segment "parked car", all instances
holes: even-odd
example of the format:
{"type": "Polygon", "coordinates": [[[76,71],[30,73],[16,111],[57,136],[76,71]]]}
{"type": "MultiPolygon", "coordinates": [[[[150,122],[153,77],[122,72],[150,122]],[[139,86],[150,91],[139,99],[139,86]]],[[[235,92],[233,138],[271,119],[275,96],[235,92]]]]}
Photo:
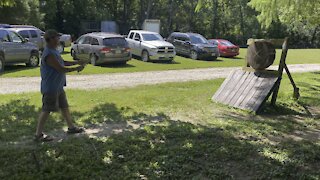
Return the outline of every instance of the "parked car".
{"type": "MultiPolygon", "coordinates": [[[[43,44],[42,42],[42,47],[40,46],[38,46],[41,51],[44,48],[45,44],[45,40],[43,38],[44,32],[40,29],[34,26],[30,25],[10,25],[5,28],[12,28],[16,31],[19,31],[19,29],[31,29],[36,30],[38,34],[40,34],[43,44]]],[[[66,47],[70,47],[72,42],[72,40],[71,35],[67,34],[64,34],[60,33],[60,43],[57,49],[60,53],[63,53],[65,48],[66,47]]],[[[39,45],[41,44],[37,43],[35,43],[39,45]]],[[[32,42],[31,38],[30,41],[32,42]]]]}
{"type": "Polygon", "coordinates": [[[91,33],[83,35],[74,42],[71,48],[71,55],[75,60],[79,59],[90,62],[93,65],[108,63],[117,63],[124,64],[131,59],[131,54],[130,49],[127,42],[124,37],[120,35],[107,33],[98,32],[96,33],[91,33]]]}
{"type": "Polygon", "coordinates": [[[171,43],[164,41],[163,37],[159,34],[155,32],[146,31],[140,30],[131,30],[128,35],[126,39],[127,40],[132,51],[132,54],[140,57],[143,61],[147,62],[151,60],[161,60],[172,61],[176,55],[175,48],[171,43]]]}
{"type": "Polygon", "coordinates": [[[71,35],[67,34],[64,34],[60,33],[60,44],[57,48],[57,49],[60,53],[64,52],[65,48],[66,47],[70,47],[72,44],[72,39],[71,35]]]}
{"type": "Polygon", "coordinates": [[[219,58],[219,51],[217,46],[209,43],[206,38],[199,34],[193,33],[186,33],[174,32],[168,37],[167,41],[172,43],[175,46],[177,54],[178,54],[190,57],[193,59],[217,59],[218,56],[219,58]]]}
{"type": "Polygon", "coordinates": [[[239,55],[239,46],[237,46],[231,43],[230,41],[222,39],[211,39],[209,40],[208,40],[211,44],[216,45],[218,46],[220,55],[224,57],[234,57],[238,55],[239,55]]]}
{"type": "Polygon", "coordinates": [[[38,30],[34,28],[9,28],[14,31],[24,38],[28,40],[28,41],[33,43],[37,45],[40,51],[43,51],[45,44],[43,37],[41,34],[41,31],[38,30]]]}
{"type": "Polygon", "coordinates": [[[9,29],[6,29],[0,28],[0,72],[3,72],[4,70],[5,65],[10,64],[22,63],[26,63],[26,65],[31,67],[35,67],[39,65],[39,51],[38,47],[34,44],[29,42],[17,33],[9,29]]]}

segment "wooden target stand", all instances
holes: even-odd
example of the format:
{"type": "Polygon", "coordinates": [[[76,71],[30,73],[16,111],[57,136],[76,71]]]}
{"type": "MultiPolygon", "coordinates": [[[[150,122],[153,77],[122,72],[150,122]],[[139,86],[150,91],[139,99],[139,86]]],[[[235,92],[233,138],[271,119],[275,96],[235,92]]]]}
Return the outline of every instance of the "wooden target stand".
{"type": "MultiPolygon", "coordinates": [[[[278,70],[256,70],[250,67],[247,61],[246,67],[238,70],[233,71],[227,78],[212,98],[213,101],[217,102],[240,109],[252,111],[258,113],[260,112],[262,106],[269,98],[272,94],[271,104],[275,106],[284,71],[286,72],[289,78],[294,90],[293,96],[297,99],[300,97],[299,90],[295,83],[287,66],[286,61],[287,54],[288,50],[288,38],[283,39],[272,39],[266,40],[271,43],[276,47],[282,46],[282,52],[279,65],[278,70]]],[[[258,39],[249,39],[248,44],[257,41],[261,41],[258,39]]]]}

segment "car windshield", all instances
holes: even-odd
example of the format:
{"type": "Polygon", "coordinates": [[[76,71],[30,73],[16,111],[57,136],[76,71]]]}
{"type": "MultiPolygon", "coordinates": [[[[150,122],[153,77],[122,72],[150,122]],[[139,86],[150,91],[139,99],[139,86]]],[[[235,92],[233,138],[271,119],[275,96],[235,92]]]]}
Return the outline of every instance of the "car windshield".
{"type": "Polygon", "coordinates": [[[226,41],[221,41],[221,44],[227,46],[234,46],[234,44],[230,43],[232,42],[226,41]]]}
{"type": "Polygon", "coordinates": [[[107,38],[103,39],[103,43],[105,46],[112,47],[117,47],[121,46],[119,47],[127,46],[127,43],[125,39],[120,37],[116,37],[118,38],[107,38]]]}
{"type": "Polygon", "coordinates": [[[206,40],[202,35],[190,35],[190,37],[191,43],[196,44],[208,44],[207,38],[206,40]]]}
{"type": "Polygon", "coordinates": [[[142,34],[143,40],[146,41],[152,41],[161,40],[162,42],[163,39],[161,35],[157,34],[142,34]]]}

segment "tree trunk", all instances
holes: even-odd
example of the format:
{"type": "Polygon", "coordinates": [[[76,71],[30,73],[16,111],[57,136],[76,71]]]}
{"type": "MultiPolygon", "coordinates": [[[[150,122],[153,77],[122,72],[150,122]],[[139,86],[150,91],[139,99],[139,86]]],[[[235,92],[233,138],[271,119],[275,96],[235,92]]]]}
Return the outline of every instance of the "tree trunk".
{"type": "Polygon", "coordinates": [[[168,0],[168,13],[169,15],[167,23],[167,30],[166,34],[170,34],[172,31],[172,17],[174,13],[173,12],[173,2],[174,4],[173,0],[168,0]]]}
{"type": "Polygon", "coordinates": [[[240,20],[241,37],[241,44],[245,44],[245,35],[244,24],[243,9],[242,3],[240,0],[239,4],[240,2],[239,6],[240,20]]]}
{"type": "Polygon", "coordinates": [[[218,0],[213,0],[213,21],[212,25],[213,25],[212,29],[213,37],[216,38],[218,37],[218,28],[217,30],[218,26],[218,4],[219,6],[218,2],[219,4],[218,0]]]}
{"type": "Polygon", "coordinates": [[[146,14],[146,18],[144,19],[149,19],[150,17],[150,13],[152,9],[153,4],[153,0],[148,0],[148,4],[146,14]]]}

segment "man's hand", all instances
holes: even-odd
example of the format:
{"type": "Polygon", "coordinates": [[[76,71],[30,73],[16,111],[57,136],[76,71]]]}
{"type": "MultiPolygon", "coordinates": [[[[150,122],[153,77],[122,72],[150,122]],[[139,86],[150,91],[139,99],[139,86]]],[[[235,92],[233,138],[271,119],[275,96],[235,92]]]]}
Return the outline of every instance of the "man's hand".
{"type": "Polygon", "coordinates": [[[84,69],[85,66],[83,65],[81,65],[77,67],[77,71],[80,72],[84,69]]]}
{"type": "Polygon", "coordinates": [[[77,63],[79,65],[84,66],[89,63],[83,60],[78,60],[77,63]]]}

